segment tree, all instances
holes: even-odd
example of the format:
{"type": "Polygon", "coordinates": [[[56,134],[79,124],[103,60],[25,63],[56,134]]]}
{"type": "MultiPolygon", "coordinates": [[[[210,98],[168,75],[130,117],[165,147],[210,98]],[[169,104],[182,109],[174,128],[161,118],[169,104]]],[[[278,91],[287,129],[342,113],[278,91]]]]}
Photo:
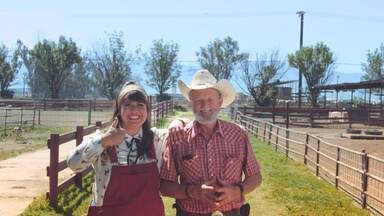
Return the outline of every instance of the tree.
{"type": "Polygon", "coordinates": [[[153,46],[150,51],[149,55],[145,54],[146,65],[145,66],[145,72],[149,77],[147,84],[152,87],[158,92],[160,101],[166,99],[165,92],[175,85],[177,80],[180,75],[180,70],[181,66],[177,62],[177,56],[179,49],[177,44],[171,42],[167,43],[162,40],[153,41],[153,46]]]}
{"type": "Polygon", "coordinates": [[[287,70],[284,70],[285,66],[285,62],[279,57],[278,51],[273,51],[270,55],[266,54],[260,55],[256,54],[256,58],[254,62],[249,60],[249,55],[246,55],[241,64],[241,72],[240,79],[244,84],[248,93],[253,97],[256,104],[260,106],[268,106],[276,103],[276,100],[278,92],[276,85],[287,70]]]}
{"type": "Polygon", "coordinates": [[[69,77],[76,64],[81,62],[80,50],[77,48],[76,43],[71,40],[72,39],[67,40],[64,36],[60,36],[57,44],[53,41],[44,40],[37,43],[32,50],[32,54],[35,59],[36,66],[36,70],[47,85],[49,90],[50,98],[58,98],[61,90],[65,82],[69,77]]]}
{"type": "Polygon", "coordinates": [[[324,43],[319,43],[314,46],[308,47],[304,47],[297,51],[293,54],[289,54],[288,57],[289,64],[290,66],[300,70],[301,69],[302,73],[306,80],[309,93],[309,100],[313,107],[318,107],[318,99],[320,92],[318,89],[314,88],[316,86],[320,86],[326,84],[334,73],[335,59],[332,52],[330,50],[324,43]]]}
{"type": "Polygon", "coordinates": [[[245,58],[246,58],[246,54],[240,53],[239,52],[238,42],[234,40],[229,36],[223,40],[216,39],[205,47],[200,47],[200,52],[196,52],[198,59],[202,68],[209,70],[218,80],[223,79],[230,79],[235,68],[238,63],[245,58]]]}
{"type": "Polygon", "coordinates": [[[382,43],[380,47],[381,48],[377,48],[371,53],[369,49],[367,55],[367,63],[363,63],[362,65],[362,69],[365,73],[366,74],[362,76],[363,80],[371,80],[384,79],[384,46],[382,43]]]}
{"type": "MultiPolygon", "coordinates": [[[[115,98],[120,88],[131,76],[132,71],[131,66],[134,62],[134,57],[125,50],[122,33],[114,33],[109,36],[109,44],[104,44],[98,49],[94,49],[89,55],[89,67],[94,77],[93,81],[96,87],[102,95],[110,99],[115,98]]],[[[140,51],[137,49],[136,54],[140,51]]]]}
{"type": "Polygon", "coordinates": [[[10,84],[14,81],[15,77],[19,70],[21,65],[21,63],[19,59],[17,51],[14,52],[11,58],[12,59],[9,59],[10,51],[3,45],[1,46],[0,47],[0,96],[3,98],[12,98],[13,96],[13,92],[9,90],[9,88],[10,84]]]}
{"type": "MultiPolygon", "coordinates": [[[[77,64],[76,64],[66,83],[64,85],[63,90],[61,95],[62,97],[71,98],[85,98],[87,94],[91,94],[92,81],[89,75],[90,75],[86,61],[85,60],[81,62],[77,64]]],[[[85,58],[84,56],[83,59],[85,58]]]]}
{"type": "Polygon", "coordinates": [[[41,76],[41,74],[37,69],[36,62],[36,58],[32,55],[32,51],[27,48],[19,39],[17,42],[18,52],[18,53],[22,60],[24,65],[27,70],[26,75],[26,82],[30,89],[32,98],[34,98],[49,95],[48,86],[45,82],[41,76]]]}

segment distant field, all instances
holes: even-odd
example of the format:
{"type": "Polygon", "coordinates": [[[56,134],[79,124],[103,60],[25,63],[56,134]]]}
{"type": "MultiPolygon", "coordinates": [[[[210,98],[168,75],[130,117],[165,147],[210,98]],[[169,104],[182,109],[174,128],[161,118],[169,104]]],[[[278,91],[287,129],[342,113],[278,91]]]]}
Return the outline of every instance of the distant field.
{"type": "MultiPolygon", "coordinates": [[[[42,125],[68,126],[76,126],[80,125],[84,126],[88,125],[89,114],[88,111],[40,111],[40,122],[39,119],[39,113],[36,109],[35,114],[33,110],[24,110],[14,109],[10,110],[0,109],[0,125],[5,125],[5,120],[7,121],[7,125],[16,125],[20,124],[20,121],[23,121],[23,124],[32,125],[33,119],[34,118],[35,125],[39,123],[42,125]]],[[[113,111],[94,111],[90,113],[91,124],[95,124],[96,121],[106,121],[110,119],[113,111]]]]}

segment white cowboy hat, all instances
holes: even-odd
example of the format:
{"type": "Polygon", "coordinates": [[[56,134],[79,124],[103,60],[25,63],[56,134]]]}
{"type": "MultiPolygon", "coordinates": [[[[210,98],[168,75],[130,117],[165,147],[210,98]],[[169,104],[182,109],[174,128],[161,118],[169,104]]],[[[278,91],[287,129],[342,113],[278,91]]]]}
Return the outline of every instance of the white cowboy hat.
{"type": "Polygon", "coordinates": [[[231,83],[227,80],[225,79],[218,81],[216,79],[208,70],[198,70],[194,75],[192,80],[191,85],[187,86],[183,81],[179,80],[178,83],[179,89],[183,96],[189,101],[190,101],[189,94],[191,90],[197,90],[202,89],[213,88],[217,90],[221,93],[223,100],[222,106],[221,107],[223,108],[231,104],[235,99],[235,90],[231,83]]]}

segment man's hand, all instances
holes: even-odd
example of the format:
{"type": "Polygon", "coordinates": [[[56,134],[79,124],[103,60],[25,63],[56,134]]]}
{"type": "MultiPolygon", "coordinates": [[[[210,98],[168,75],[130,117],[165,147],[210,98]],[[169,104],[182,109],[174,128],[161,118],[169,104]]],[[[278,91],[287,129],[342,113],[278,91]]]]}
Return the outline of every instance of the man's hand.
{"type": "Polygon", "coordinates": [[[209,180],[200,185],[189,185],[188,188],[188,193],[192,199],[194,199],[202,201],[207,203],[215,207],[220,203],[216,202],[215,187],[216,179],[212,179],[210,180],[209,180]]]}
{"type": "Polygon", "coordinates": [[[101,142],[102,146],[105,148],[109,146],[119,145],[120,144],[124,141],[126,134],[126,130],[123,128],[119,128],[117,127],[118,123],[118,120],[116,119],[112,122],[111,126],[106,133],[102,135],[101,142]]]}
{"type": "Polygon", "coordinates": [[[219,179],[218,178],[217,183],[222,187],[218,187],[215,191],[218,195],[216,198],[216,202],[217,201],[219,206],[220,206],[232,201],[237,201],[241,199],[241,192],[239,187],[235,185],[231,185],[219,179]]]}

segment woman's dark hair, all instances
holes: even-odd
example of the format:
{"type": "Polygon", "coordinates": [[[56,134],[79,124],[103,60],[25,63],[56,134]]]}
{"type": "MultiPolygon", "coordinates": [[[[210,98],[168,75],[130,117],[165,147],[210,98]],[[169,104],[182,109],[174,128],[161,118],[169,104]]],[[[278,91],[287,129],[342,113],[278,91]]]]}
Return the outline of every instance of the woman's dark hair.
{"type": "Polygon", "coordinates": [[[138,145],[138,154],[141,155],[146,154],[148,157],[156,159],[156,156],[154,151],[153,140],[154,135],[151,129],[151,122],[150,124],[151,116],[151,112],[148,101],[146,95],[144,95],[142,91],[134,90],[127,93],[127,94],[122,97],[117,97],[115,103],[113,116],[112,120],[116,118],[118,118],[119,122],[118,126],[120,127],[122,122],[121,115],[120,117],[122,100],[126,100],[127,99],[138,102],[145,103],[147,108],[147,118],[143,125],[142,126],[142,130],[143,132],[141,142],[141,149],[138,145]]]}

